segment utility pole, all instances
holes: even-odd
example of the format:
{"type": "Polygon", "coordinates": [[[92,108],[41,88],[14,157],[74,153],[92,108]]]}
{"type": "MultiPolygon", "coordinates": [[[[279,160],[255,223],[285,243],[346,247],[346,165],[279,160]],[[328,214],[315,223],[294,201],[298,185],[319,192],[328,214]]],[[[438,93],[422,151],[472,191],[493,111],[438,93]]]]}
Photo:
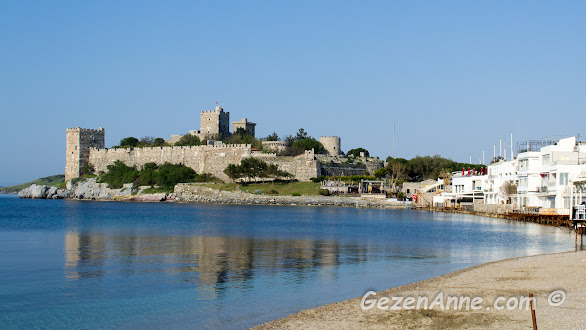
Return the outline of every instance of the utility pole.
{"type": "Polygon", "coordinates": [[[483,150],[482,155],[482,164],[485,165],[485,150],[483,150]]]}

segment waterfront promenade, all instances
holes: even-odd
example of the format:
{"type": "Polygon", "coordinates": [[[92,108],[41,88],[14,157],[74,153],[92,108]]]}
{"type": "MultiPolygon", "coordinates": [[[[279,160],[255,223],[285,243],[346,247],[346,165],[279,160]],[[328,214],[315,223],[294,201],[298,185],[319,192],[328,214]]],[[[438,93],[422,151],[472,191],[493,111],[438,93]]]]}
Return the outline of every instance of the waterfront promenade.
{"type": "MultiPolygon", "coordinates": [[[[533,326],[530,309],[498,310],[491,306],[498,297],[509,298],[527,296],[534,293],[536,300],[535,315],[539,329],[580,328],[586,327],[586,288],[583,284],[586,266],[586,251],[580,251],[518,258],[488,263],[427,280],[379,292],[375,297],[429,297],[431,301],[440,294],[463,297],[483,297],[482,309],[476,310],[448,310],[439,308],[406,310],[379,310],[376,306],[366,311],[361,309],[361,297],[304,311],[257,327],[259,329],[293,328],[316,329],[353,328],[386,329],[421,328],[460,328],[529,329],[533,326]],[[551,306],[548,300],[551,293],[561,289],[566,295],[565,301],[559,306],[551,306]]],[[[498,306],[503,306],[503,300],[498,306]]]]}

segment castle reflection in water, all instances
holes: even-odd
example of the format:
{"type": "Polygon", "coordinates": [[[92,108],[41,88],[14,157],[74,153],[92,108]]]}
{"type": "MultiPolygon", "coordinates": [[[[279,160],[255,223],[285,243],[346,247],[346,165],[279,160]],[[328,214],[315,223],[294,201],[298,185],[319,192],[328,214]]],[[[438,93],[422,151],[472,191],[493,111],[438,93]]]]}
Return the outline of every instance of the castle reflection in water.
{"type": "Polygon", "coordinates": [[[229,282],[236,286],[239,282],[245,286],[256,273],[268,274],[283,271],[292,271],[300,280],[307,276],[307,271],[313,268],[324,273],[319,276],[336,276],[331,272],[323,271],[330,266],[335,266],[341,263],[360,263],[368,260],[369,246],[341,245],[335,241],[303,239],[279,240],[222,236],[218,237],[198,236],[112,235],[101,233],[67,231],[65,237],[65,275],[67,279],[72,280],[113,275],[141,275],[141,273],[155,273],[159,276],[163,275],[170,280],[175,280],[195,282],[201,289],[217,290],[222,283],[229,282]]]}

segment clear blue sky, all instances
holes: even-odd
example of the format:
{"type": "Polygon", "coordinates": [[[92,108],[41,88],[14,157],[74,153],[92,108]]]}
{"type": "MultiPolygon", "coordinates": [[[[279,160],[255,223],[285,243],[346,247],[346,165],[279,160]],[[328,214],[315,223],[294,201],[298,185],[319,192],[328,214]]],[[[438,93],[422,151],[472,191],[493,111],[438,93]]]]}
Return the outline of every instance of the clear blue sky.
{"type": "Polygon", "coordinates": [[[126,136],[168,137],[199,128],[199,111],[213,108],[217,100],[235,121],[245,117],[257,123],[257,136],[265,136],[274,131],[283,137],[303,126],[312,136],[341,135],[343,150],[363,146],[382,159],[392,154],[392,125],[397,122],[396,158],[438,154],[458,161],[479,160],[484,149],[491,157],[493,145],[513,132],[516,140],[556,135],[569,136],[581,133],[586,122],[586,1],[311,1],[140,1],[4,1],[0,3],[0,136],[1,140],[0,185],[15,184],[65,171],[65,131],[66,127],[106,128],[108,147],[126,136]]]}

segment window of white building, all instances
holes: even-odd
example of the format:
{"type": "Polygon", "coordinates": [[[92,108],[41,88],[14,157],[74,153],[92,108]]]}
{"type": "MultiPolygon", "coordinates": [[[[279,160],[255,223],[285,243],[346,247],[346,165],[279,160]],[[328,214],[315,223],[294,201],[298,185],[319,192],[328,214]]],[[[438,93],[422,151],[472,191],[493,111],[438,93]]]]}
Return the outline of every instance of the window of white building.
{"type": "Polygon", "coordinates": [[[528,179],[527,177],[523,177],[519,179],[519,187],[527,188],[528,184],[528,179]]]}
{"type": "Polygon", "coordinates": [[[569,173],[560,173],[559,176],[559,184],[560,186],[564,185],[568,185],[569,183],[569,173]]]}

